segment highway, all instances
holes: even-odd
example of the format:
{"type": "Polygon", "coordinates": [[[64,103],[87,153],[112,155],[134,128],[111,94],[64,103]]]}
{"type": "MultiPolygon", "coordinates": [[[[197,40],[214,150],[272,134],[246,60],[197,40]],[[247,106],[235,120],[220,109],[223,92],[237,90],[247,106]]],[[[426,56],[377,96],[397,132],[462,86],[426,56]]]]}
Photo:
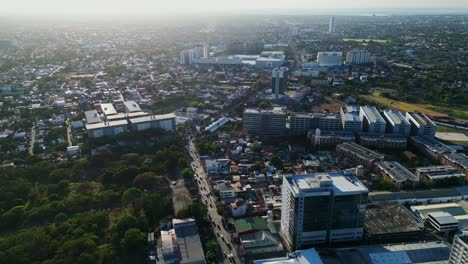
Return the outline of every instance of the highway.
{"type": "Polygon", "coordinates": [[[217,213],[216,206],[216,198],[212,191],[208,176],[201,161],[191,135],[187,136],[188,144],[187,148],[192,159],[191,165],[194,172],[194,177],[197,182],[201,199],[201,200],[207,207],[209,217],[221,251],[223,253],[224,263],[229,264],[239,264],[243,262],[236,249],[237,247],[232,242],[230,233],[226,231],[222,223],[222,217],[217,213]]]}

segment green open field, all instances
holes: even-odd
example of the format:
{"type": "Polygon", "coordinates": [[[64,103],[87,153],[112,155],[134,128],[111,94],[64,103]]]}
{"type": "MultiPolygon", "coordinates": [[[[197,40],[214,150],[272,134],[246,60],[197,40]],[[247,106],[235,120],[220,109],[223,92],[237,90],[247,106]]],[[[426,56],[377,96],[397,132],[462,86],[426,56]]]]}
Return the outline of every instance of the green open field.
{"type": "Polygon", "coordinates": [[[364,98],[387,106],[393,108],[406,112],[411,111],[418,111],[422,112],[426,114],[447,114],[451,116],[463,118],[468,119],[468,109],[464,107],[449,106],[435,106],[428,104],[424,104],[412,103],[390,99],[382,96],[379,92],[375,92],[370,95],[365,95],[364,98]]]}
{"type": "Polygon", "coordinates": [[[368,42],[372,41],[378,43],[386,43],[390,42],[388,40],[378,39],[367,39],[351,38],[344,38],[343,41],[348,42],[352,42],[350,41],[357,42],[368,42]]]}

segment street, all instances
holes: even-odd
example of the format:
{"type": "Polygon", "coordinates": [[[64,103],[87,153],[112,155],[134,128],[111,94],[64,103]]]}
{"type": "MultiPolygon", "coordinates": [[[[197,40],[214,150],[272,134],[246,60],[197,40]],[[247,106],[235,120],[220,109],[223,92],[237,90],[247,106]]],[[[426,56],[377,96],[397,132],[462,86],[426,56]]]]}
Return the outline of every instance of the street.
{"type": "Polygon", "coordinates": [[[188,149],[192,159],[191,165],[194,172],[194,177],[198,184],[199,192],[201,196],[201,200],[207,207],[210,220],[213,226],[214,231],[216,234],[216,238],[223,254],[224,259],[224,263],[243,263],[242,258],[238,255],[237,248],[232,242],[230,233],[226,231],[222,223],[222,216],[219,215],[216,209],[216,198],[211,189],[211,185],[209,182],[208,176],[203,166],[191,136],[188,136],[188,149]]]}

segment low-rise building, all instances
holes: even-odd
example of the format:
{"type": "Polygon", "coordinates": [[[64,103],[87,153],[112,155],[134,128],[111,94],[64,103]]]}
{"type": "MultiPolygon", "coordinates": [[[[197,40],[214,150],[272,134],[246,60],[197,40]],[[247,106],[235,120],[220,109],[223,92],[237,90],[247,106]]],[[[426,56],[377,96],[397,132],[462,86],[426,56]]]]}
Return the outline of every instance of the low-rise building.
{"type": "Polygon", "coordinates": [[[347,142],[354,142],[356,138],[354,132],[338,131],[328,131],[317,129],[316,130],[312,130],[308,133],[308,137],[311,143],[315,149],[319,149],[320,147],[324,147],[335,146],[342,143],[347,142]]]}
{"type": "Polygon", "coordinates": [[[420,151],[428,157],[430,158],[434,161],[441,162],[444,154],[453,153],[457,152],[455,150],[439,141],[432,138],[426,137],[415,136],[411,136],[409,141],[412,144],[420,151]]]}
{"type": "Polygon", "coordinates": [[[352,142],[346,142],[341,144],[337,145],[336,149],[338,156],[344,159],[350,160],[355,165],[363,165],[368,168],[372,168],[376,162],[384,161],[384,155],[364,147],[356,143],[352,142]]]}
{"type": "Polygon", "coordinates": [[[466,154],[462,153],[444,153],[446,154],[442,155],[441,162],[443,164],[449,165],[457,169],[462,173],[465,175],[465,179],[468,179],[468,157],[466,154]]]}
{"type": "Polygon", "coordinates": [[[239,236],[239,243],[240,241],[239,251],[244,255],[258,254],[262,254],[274,252],[279,252],[283,250],[283,247],[280,239],[277,235],[273,234],[269,231],[261,230],[256,232],[239,236]]]}
{"type": "Polygon", "coordinates": [[[93,138],[98,138],[107,136],[112,137],[117,135],[128,131],[128,121],[126,120],[121,120],[117,121],[110,121],[102,122],[98,123],[86,124],[86,129],[88,133],[88,137],[93,138]]]}
{"type": "Polygon", "coordinates": [[[437,182],[452,181],[457,182],[461,185],[464,181],[465,175],[458,170],[450,166],[446,165],[439,165],[441,166],[436,166],[420,167],[416,168],[416,176],[422,181],[437,182]]]}
{"type": "Polygon", "coordinates": [[[227,199],[236,197],[236,194],[234,189],[230,184],[225,182],[221,182],[216,185],[216,187],[219,192],[220,198],[223,199],[227,199]]]}
{"type": "Polygon", "coordinates": [[[295,264],[323,264],[323,262],[321,258],[315,249],[311,248],[311,249],[304,250],[300,250],[290,253],[287,254],[286,257],[274,258],[258,260],[254,260],[253,263],[256,264],[278,264],[282,263],[295,264]]]}
{"type": "Polygon", "coordinates": [[[394,182],[397,188],[399,189],[403,187],[415,187],[419,182],[419,178],[399,163],[395,161],[384,161],[376,163],[376,168],[379,173],[383,176],[389,179],[394,182]]]}
{"type": "Polygon", "coordinates": [[[398,134],[392,134],[370,133],[359,133],[359,144],[365,147],[371,147],[381,149],[405,149],[407,145],[407,139],[405,136],[398,134]]]}

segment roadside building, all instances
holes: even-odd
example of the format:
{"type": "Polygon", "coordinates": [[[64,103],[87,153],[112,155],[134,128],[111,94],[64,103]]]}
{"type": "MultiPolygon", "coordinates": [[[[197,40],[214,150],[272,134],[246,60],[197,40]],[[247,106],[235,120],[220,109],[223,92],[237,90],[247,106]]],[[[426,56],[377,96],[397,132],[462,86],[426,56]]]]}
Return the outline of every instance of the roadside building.
{"type": "Polygon", "coordinates": [[[175,122],[175,115],[171,113],[171,114],[147,116],[129,119],[130,124],[133,130],[138,131],[143,131],[151,128],[154,129],[159,128],[157,129],[162,129],[168,131],[174,131],[176,127],[175,122]]]}
{"type": "Polygon", "coordinates": [[[256,264],[278,264],[282,263],[297,264],[323,264],[321,257],[319,255],[315,249],[311,248],[311,249],[304,250],[300,250],[290,253],[287,254],[286,257],[272,258],[268,259],[254,260],[253,263],[256,264]]]}
{"type": "Polygon", "coordinates": [[[419,182],[419,178],[399,163],[395,161],[383,161],[376,163],[376,169],[378,173],[394,182],[398,189],[406,187],[415,187],[419,182]]]}
{"type": "Polygon", "coordinates": [[[356,143],[352,142],[346,142],[341,144],[337,145],[336,150],[338,157],[351,161],[355,165],[362,165],[368,168],[372,168],[376,162],[384,161],[384,155],[364,147],[356,143]]]}
{"type": "Polygon", "coordinates": [[[465,175],[458,170],[450,166],[446,165],[441,165],[437,166],[420,167],[416,168],[416,176],[422,181],[432,182],[436,183],[445,182],[449,182],[453,183],[458,182],[459,184],[463,184],[465,175]]]}

